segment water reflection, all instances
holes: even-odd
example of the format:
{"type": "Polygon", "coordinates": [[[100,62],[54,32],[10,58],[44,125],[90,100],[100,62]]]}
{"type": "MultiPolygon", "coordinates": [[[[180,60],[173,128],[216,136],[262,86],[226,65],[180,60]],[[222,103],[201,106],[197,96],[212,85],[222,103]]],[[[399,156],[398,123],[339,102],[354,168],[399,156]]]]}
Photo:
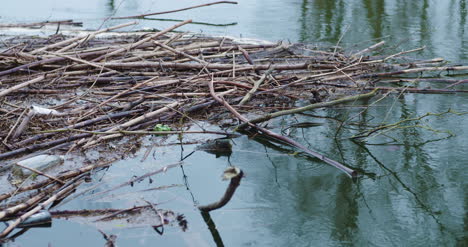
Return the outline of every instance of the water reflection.
{"type": "Polygon", "coordinates": [[[367,0],[341,0],[337,1],[315,0],[303,0],[300,21],[301,30],[299,40],[303,42],[324,42],[335,43],[343,36],[343,43],[352,44],[379,39],[404,42],[400,48],[418,47],[427,46],[429,50],[424,54],[444,57],[456,61],[466,60],[468,56],[468,33],[466,0],[430,1],[379,0],[375,1],[367,0]]]}
{"type": "MultiPolygon", "coordinates": [[[[456,135],[451,137],[417,127],[405,128],[362,142],[351,142],[345,138],[368,129],[369,124],[393,123],[429,112],[443,112],[451,108],[461,112],[468,109],[467,95],[407,95],[400,98],[390,97],[360,114],[358,118],[345,122],[346,127],[337,132],[342,122],[362,111],[358,109],[334,109],[318,110],[313,113],[325,117],[324,125],[292,132],[293,138],[339,161],[352,166],[366,174],[355,183],[337,170],[318,161],[299,155],[290,155],[294,150],[269,142],[256,142],[243,138],[233,147],[232,162],[246,171],[247,177],[227,209],[237,209],[213,214],[219,235],[227,246],[255,245],[262,246],[338,246],[345,245],[368,246],[453,246],[466,244],[467,214],[468,203],[465,165],[468,135],[463,127],[468,126],[467,116],[446,115],[430,118],[425,123],[437,130],[449,130],[456,135]]],[[[215,23],[239,23],[234,26],[203,26],[204,32],[276,40],[280,39],[310,43],[321,42],[336,44],[339,40],[345,47],[357,43],[361,48],[381,39],[388,41],[388,46],[398,50],[427,46],[427,50],[418,56],[440,56],[456,62],[468,63],[468,29],[466,0],[431,1],[379,0],[323,0],[261,1],[241,0],[238,6],[220,12],[209,9],[171,15],[170,18],[185,19],[192,18],[197,21],[215,23]]],[[[213,243],[208,229],[197,212],[190,214],[191,204],[197,201],[212,201],[211,195],[220,194],[218,181],[213,179],[228,162],[226,157],[217,158],[198,152],[186,160],[196,164],[180,170],[177,181],[187,187],[177,195],[189,202],[179,208],[189,211],[191,233],[213,243]]],[[[114,13],[121,15],[139,14],[154,9],[155,1],[117,1],[109,0],[95,16],[84,15],[83,18],[103,18],[114,13]]],[[[66,229],[80,228],[77,232],[92,234],[101,241],[101,237],[94,229],[62,222],[59,226],[67,225],[66,229]]],[[[78,202],[74,206],[86,208],[113,207],[106,202],[78,202]]],[[[6,1],[0,10],[2,18],[12,18],[8,12],[15,13],[11,8],[15,1],[6,1]]],[[[46,10],[31,12],[25,8],[26,13],[42,21],[51,15],[46,10]]],[[[162,29],[160,20],[141,20],[142,26],[162,29]]],[[[164,0],[164,10],[185,7],[187,3],[168,3],[164,0]]],[[[30,233],[24,242],[32,244],[33,240],[41,237],[41,232],[30,233]]],[[[158,238],[140,244],[169,243],[176,241],[158,238]]],[[[305,115],[298,117],[298,122],[316,122],[314,118],[305,115]]],[[[163,163],[167,163],[167,156],[181,151],[174,148],[166,151],[163,163]]],[[[85,12],[90,8],[75,1],[75,7],[85,12]]],[[[61,15],[69,17],[72,11],[55,10],[61,15]]],[[[135,238],[123,237],[129,246],[135,243],[135,238]]],[[[175,176],[168,175],[165,182],[172,185],[175,176]]],[[[139,156],[131,164],[140,166],[139,156]]],[[[52,239],[58,235],[52,232],[47,237],[52,239]]],[[[199,27],[188,27],[192,31],[199,31],[199,27]]],[[[206,1],[189,1],[194,5],[206,1]]],[[[178,231],[171,239],[178,238],[178,231]]],[[[120,174],[127,170],[121,167],[120,174]]]]}
{"type": "MultiPolygon", "coordinates": [[[[405,128],[389,134],[402,143],[398,148],[387,149],[388,145],[382,146],[368,145],[358,142],[323,140],[315,143],[313,147],[323,149],[326,154],[337,160],[342,157],[343,162],[352,164],[365,170],[376,174],[375,178],[364,176],[355,183],[326,166],[311,170],[306,166],[316,166],[312,162],[296,157],[270,157],[277,166],[264,176],[275,176],[280,186],[272,186],[272,177],[268,180],[259,179],[255,183],[259,192],[259,201],[266,201],[277,210],[256,216],[267,222],[274,219],[268,227],[278,242],[277,246],[283,246],[292,241],[298,246],[374,245],[381,246],[452,246],[463,241],[464,224],[462,214],[466,198],[460,185],[449,184],[443,171],[463,169],[463,162],[456,156],[449,168],[446,163],[440,163],[440,158],[449,152],[450,143],[466,140],[467,136],[458,131],[459,136],[424,145],[418,145],[434,137],[432,132],[421,128],[405,128]],[[449,200],[445,192],[451,195],[449,200]],[[341,150],[342,154],[333,151],[341,150]],[[432,149],[437,145],[437,150],[432,149]]],[[[399,100],[391,97],[382,103],[387,106],[369,110],[360,120],[365,124],[370,122],[391,121],[412,117],[425,111],[428,98],[423,97],[416,103],[411,95],[399,100]]],[[[333,136],[336,122],[332,121],[325,127],[320,130],[311,127],[304,136],[296,135],[296,139],[309,139],[319,136],[333,136]]],[[[354,114],[354,110],[324,110],[321,114],[348,116],[354,114]]],[[[428,124],[443,125],[440,121],[444,122],[446,127],[453,128],[449,123],[453,120],[451,115],[444,118],[431,119],[428,124]]],[[[435,96],[439,104],[448,107],[443,96],[435,96]]],[[[467,124],[466,115],[454,119],[467,124]]],[[[252,149],[251,144],[244,144],[243,149],[252,149]]],[[[299,121],[307,121],[306,117],[300,117],[299,121]]],[[[449,180],[462,182],[457,177],[449,180]]],[[[256,181],[259,174],[254,174],[256,181]]],[[[458,126],[454,131],[461,130],[458,126]]]]}

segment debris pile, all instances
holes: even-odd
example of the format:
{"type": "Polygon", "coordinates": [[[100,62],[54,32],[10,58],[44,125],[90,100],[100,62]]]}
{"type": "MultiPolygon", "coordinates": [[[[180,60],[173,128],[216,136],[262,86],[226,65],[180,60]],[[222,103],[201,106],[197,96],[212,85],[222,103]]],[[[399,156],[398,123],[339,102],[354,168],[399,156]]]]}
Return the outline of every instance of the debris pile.
{"type": "MultiPolygon", "coordinates": [[[[382,56],[374,54],[383,49],[385,42],[380,42],[367,48],[349,53],[338,47],[326,48],[300,44],[268,43],[245,44],[234,39],[223,37],[209,37],[193,34],[172,32],[177,28],[190,22],[189,20],[158,32],[109,36],[102,38],[99,34],[134,24],[129,23],[75,37],[56,35],[46,38],[28,37],[4,39],[0,47],[0,162],[0,167],[7,165],[6,160],[26,154],[33,154],[60,147],[70,150],[84,150],[127,135],[170,134],[190,133],[170,126],[190,126],[195,119],[216,122],[226,119],[228,110],[234,113],[231,118],[241,119],[247,127],[270,118],[268,117],[250,121],[240,115],[259,116],[271,113],[273,117],[278,116],[277,111],[293,109],[298,100],[308,101],[314,106],[326,107],[329,100],[344,95],[350,100],[357,100],[362,92],[371,97],[377,92],[441,93],[465,92],[451,88],[467,81],[454,79],[426,79],[451,84],[442,89],[416,88],[414,82],[421,80],[422,72],[460,71],[466,74],[468,66],[446,66],[444,59],[419,60],[406,57],[408,53],[419,52],[422,48],[382,56]]],[[[79,185],[78,181],[89,171],[110,165],[104,163],[87,166],[53,176],[39,173],[45,180],[18,188],[15,192],[0,194],[0,202],[8,198],[19,197],[21,193],[41,189],[37,192],[31,193],[29,198],[19,199],[0,212],[0,218],[22,215],[17,224],[31,215],[69,194],[79,185]]],[[[280,140],[302,149],[300,145],[281,138],[280,140]]],[[[259,132],[270,135],[264,127],[258,127],[259,132]]],[[[333,161],[322,156],[322,160],[333,165],[333,161]]],[[[338,99],[335,104],[347,101],[338,99]]]]}

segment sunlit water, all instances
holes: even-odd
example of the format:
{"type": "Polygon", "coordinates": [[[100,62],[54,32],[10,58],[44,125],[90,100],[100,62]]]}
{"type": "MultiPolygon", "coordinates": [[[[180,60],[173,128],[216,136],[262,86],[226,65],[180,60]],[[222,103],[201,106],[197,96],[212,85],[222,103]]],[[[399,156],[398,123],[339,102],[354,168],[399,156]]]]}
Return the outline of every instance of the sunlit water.
{"type": "MultiPolygon", "coordinates": [[[[339,171],[316,160],[289,155],[295,151],[285,147],[266,146],[243,137],[234,140],[234,152],[230,159],[231,163],[243,169],[247,174],[232,201],[225,207],[211,213],[223,242],[227,246],[466,246],[467,213],[466,152],[468,148],[468,134],[464,131],[468,125],[467,115],[446,114],[428,117],[417,126],[393,130],[382,135],[367,139],[368,145],[351,142],[348,138],[363,129],[366,124],[393,123],[429,113],[441,113],[451,109],[460,113],[468,109],[468,101],[465,94],[435,95],[409,94],[398,98],[390,96],[374,105],[366,112],[350,121],[354,130],[342,129],[334,140],[340,121],[355,116],[364,109],[357,107],[339,107],[315,111],[311,113],[328,118],[315,118],[300,116],[279,119],[272,123],[276,131],[296,121],[320,122],[324,125],[307,129],[292,129],[289,134],[297,140],[337,160],[363,171],[364,175],[355,182],[339,171]],[[448,138],[450,132],[455,136],[448,138]]],[[[243,0],[237,5],[220,5],[154,17],[183,20],[191,18],[198,23],[185,26],[179,29],[218,35],[311,43],[338,44],[352,50],[368,46],[382,39],[387,41],[388,52],[427,46],[426,50],[414,55],[427,58],[443,57],[455,63],[468,63],[468,38],[467,9],[465,1],[365,1],[331,1],[327,0],[307,1],[253,1],[243,0]]],[[[124,226],[112,226],[104,231],[116,234],[118,246],[214,246],[215,242],[200,214],[194,207],[195,203],[205,204],[219,199],[227,184],[220,179],[221,173],[229,163],[226,157],[218,157],[199,151],[185,160],[184,170],[175,167],[160,175],[154,176],[152,185],[146,180],[132,187],[117,190],[114,194],[124,193],[155,186],[178,184],[182,186],[159,191],[114,198],[91,198],[84,196],[62,206],[57,209],[71,209],[122,208],[144,203],[142,199],[163,203],[159,207],[186,214],[190,229],[183,234],[178,227],[167,227],[164,236],[159,236],[149,227],[129,229],[124,226]]],[[[123,16],[174,9],[205,2],[201,1],[101,1],[23,1],[2,2],[0,13],[2,22],[27,22],[48,20],[71,19],[83,22],[86,29],[111,26],[127,20],[103,21],[110,15],[123,16]]],[[[54,220],[52,229],[33,229],[17,239],[11,246],[44,246],[49,243],[53,246],[101,246],[105,243],[95,225],[71,220],[54,220]]],[[[167,164],[175,162],[195,149],[195,145],[186,145],[182,154],[180,146],[156,147],[145,161],[141,161],[145,149],[140,150],[135,157],[118,162],[104,173],[95,174],[97,179],[103,177],[104,184],[95,192],[104,190],[167,164]]],[[[155,20],[141,20],[138,26],[127,29],[155,28],[160,29],[173,25],[175,21],[155,20]]],[[[158,143],[160,139],[147,139],[145,144],[158,143]]],[[[355,106],[372,102],[354,102],[355,106]]],[[[430,85],[441,88],[446,85],[430,85]]]]}

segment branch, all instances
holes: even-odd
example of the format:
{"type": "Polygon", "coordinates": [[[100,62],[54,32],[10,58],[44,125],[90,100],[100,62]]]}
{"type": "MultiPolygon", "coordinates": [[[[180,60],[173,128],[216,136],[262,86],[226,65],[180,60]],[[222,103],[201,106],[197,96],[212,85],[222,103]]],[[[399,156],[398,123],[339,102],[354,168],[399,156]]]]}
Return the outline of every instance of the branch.
{"type": "Polygon", "coordinates": [[[237,188],[238,187],[243,176],[243,171],[240,169],[236,167],[230,167],[225,170],[223,180],[230,178],[230,183],[225,193],[222,198],[218,201],[207,205],[201,206],[198,207],[199,210],[203,212],[207,212],[218,209],[226,205],[230,200],[234,194],[237,188]]]}
{"type": "Polygon", "coordinates": [[[205,4],[197,5],[180,9],[174,10],[169,11],[157,12],[146,14],[130,16],[118,17],[113,17],[110,19],[123,19],[138,18],[142,18],[148,16],[154,15],[158,15],[170,13],[178,12],[191,9],[203,7],[212,5],[225,3],[228,4],[238,4],[237,2],[233,1],[217,1],[219,2],[214,2],[205,4]]]}
{"type": "Polygon", "coordinates": [[[280,140],[290,145],[300,149],[309,154],[345,172],[348,176],[353,177],[357,176],[357,172],[347,167],[342,164],[323,155],[315,151],[309,149],[303,145],[289,138],[275,133],[262,127],[253,124],[246,118],[239,113],[228,103],[223,99],[217,96],[214,91],[213,80],[210,80],[209,85],[210,93],[214,99],[222,104],[237,117],[237,118],[246,123],[250,126],[262,132],[266,135],[278,140],[280,140]]]}
{"type": "MultiPolygon", "coordinates": [[[[321,108],[330,106],[358,100],[373,97],[377,92],[378,88],[375,88],[374,90],[368,93],[357,95],[352,96],[331,101],[312,104],[302,107],[292,109],[288,110],[280,111],[262,116],[249,121],[251,123],[258,123],[262,122],[267,121],[274,118],[286,115],[294,114],[303,112],[318,108],[321,108]]],[[[247,127],[246,122],[237,126],[236,129],[241,129],[247,127]]]]}

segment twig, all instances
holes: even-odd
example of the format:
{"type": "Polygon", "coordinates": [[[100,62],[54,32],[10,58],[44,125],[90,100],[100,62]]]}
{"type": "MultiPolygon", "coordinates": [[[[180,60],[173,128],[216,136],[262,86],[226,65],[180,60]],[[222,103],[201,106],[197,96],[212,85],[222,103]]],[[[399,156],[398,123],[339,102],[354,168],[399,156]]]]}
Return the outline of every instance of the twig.
{"type": "Polygon", "coordinates": [[[113,17],[110,19],[123,19],[138,18],[142,18],[147,16],[164,14],[168,13],[172,13],[187,10],[202,7],[218,4],[226,3],[227,4],[237,4],[237,2],[233,1],[219,1],[210,3],[205,4],[197,5],[180,9],[174,10],[169,11],[157,12],[146,14],[130,16],[120,17],[113,17]]]}
{"type": "Polygon", "coordinates": [[[5,237],[17,226],[22,222],[34,214],[45,208],[47,206],[64,195],[68,194],[70,192],[76,188],[81,183],[76,183],[66,186],[65,186],[55,194],[45,201],[41,203],[37,206],[24,214],[18,218],[11,224],[0,233],[0,238],[4,238],[5,237]]]}
{"type": "Polygon", "coordinates": [[[94,61],[98,61],[103,60],[115,55],[128,51],[137,47],[147,42],[163,35],[175,29],[188,23],[192,22],[191,18],[188,20],[184,21],[173,26],[163,30],[155,34],[149,36],[127,46],[116,50],[106,54],[100,57],[93,60],[94,61]]]}
{"type": "Polygon", "coordinates": [[[380,41],[380,42],[373,45],[369,47],[358,52],[357,52],[351,56],[354,59],[356,59],[363,54],[371,51],[374,50],[379,47],[385,44],[385,41],[380,41]]]}
{"type": "MultiPolygon", "coordinates": [[[[379,88],[374,88],[372,92],[346,97],[331,101],[312,104],[306,106],[277,112],[269,114],[250,120],[248,121],[251,123],[258,123],[262,122],[267,121],[274,118],[286,115],[289,115],[303,112],[319,108],[327,107],[339,104],[356,101],[357,100],[369,98],[375,96],[379,88]]],[[[241,129],[247,127],[248,124],[244,123],[237,126],[236,129],[241,129]]]]}
{"type": "Polygon", "coordinates": [[[270,68],[264,73],[260,79],[256,81],[251,89],[244,97],[241,101],[240,100],[239,106],[244,105],[247,101],[251,100],[250,99],[253,95],[258,89],[259,87],[265,80],[273,70],[273,68],[270,68]]]}
{"type": "Polygon", "coordinates": [[[44,80],[47,76],[46,73],[35,78],[19,84],[11,87],[0,92],[0,98],[5,96],[17,90],[22,88],[44,80]]]}
{"type": "Polygon", "coordinates": [[[296,70],[307,69],[308,63],[287,64],[263,65],[247,65],[219,64],[211,63],[207,65],[203,64],[184,63],[166,62],[131,62],[125,63],[111,62],[106,63],[100,63],[97,65],[108,67],[106,68],[123,69],[152,68],[169,68],[183,70],[197,69],[197,70],[206,68],[208,69],[231,70],[235,69],[235,71],[246,70],[268,70],[270,67],[274,70],[296,70]]]}
{"type": "Polygon", "coordinates": [[[103,237],[106,241],[105,247],[113,247],[115,246],[115,242],[117,238],[117,236],[113,234],[109,235],[103,232],[102,230],[98,229],[98,230],[103,236],[103,237]]]}
{"type": "Polygon", "coordinates": [[[1,211],[0,212],[0,219],[2,219],[6,217],[14,214],[22,210],[24,210],[31,207],[36,204],[45,197],[48,193],[52,192],[52,191],[60,188],[60,185],[55,185],[50,188],[46,189],[46,191],[41,192],[34,196],[30,198],[26,201],[15,206],[7,208],[1,211]]]}
{"type": "Polygon", "coordinates": [[[125,186],[130,185],[135,182],[143,180],[145,178],[155,175],[159,173],[165,172],[169,169],[179,166],[180,166],[184,164],[182,162],[178,162],[173,164],[167,165],[155,171],[147,173],[141,176],[134,178],[130,179],[129,181],[118,185],[111,188],[107,190],[94,194],[93,197],[94,198],[115,190],[121,188],[125,186]]]}
{"type": "Polygon", "coordinates": [[[19,163],[14,164],[16,165],[31,171],[37,174],[44,176],[53,180],[60,183],[60,184],[64,184],[64,181],[61,180],[57,178],[42,172],[36,169],[29,167],[23,165],[19,163]]]}
{"type": "Polygon", "coordinates": [[[416,68],[401,70],[388,72],[376,73],[368,74],[360,76],[358,77],[361,78],[383,77],[384,77],[396,75],[413,73],[428,72],[435,71],[433,72],[440,71],[457,71],[468,70],[468,66],[443,66],[439,67],[430,67],[416,68]]]}
{"type": "Polygon", "coordinates": [[[46,21],[33,23],[29,23],[11,24],[0,24],[0,28],[20,27],[34,27],[47,25],[51,24],[55,24],[74,25],[79,25],[79,26],[83,23],[79,22],[73,22],[73,20],[60,20],[58,21],[46,21]]]}
{"type": "MultiPolygon", "coordinates": [[[[80,175],[96,169],[107,167],[111,164],[117,160],[115,159],[111,159],[111,160],[92,165],[89,165],[75,170],[69,171],[59,175],[58,178],[62,180],[64,180],[79,176],[80,175]]],[[[26,187],[21,187],[16,190],[12,192],[1,194],[0,195],[0,202],[6,199],[11,197],[17,193],[23,192],[27,191],[41,188],[50,184],[54,182],[51,178],[47,180],[43,181],[30,185],[26,187]]]]}
{"type": "MultiPolygon", "coordinates": [[[[144,120],[150,119],[164,112],[176,107],[181,103],[177,101],[170,104],[166,105],[159,109],[142,115],[136,118],[119,125],[115,126],[108,131],[117,131],[115,130],[126,128],[137,124],[144,120]]],[[[83,148],[87,148],[101,141],[110,139],[122,136],[121,132],[120,134],[112,134],[100,137],[97,140],[88,142],[87,144],[83,146],[83,148]]]]}
{"type": "Polygon", "coordinates": [[[231,132],[208,131],[128,131],[124,130],[114,131],[106,131],[102,132],[96,131],[91,131],[76,129],[68,128],[70,129],[64,129],[44,131],[40,132],[42,133],[51,133],[71,131],[77,132],[94,134],[98,135],[101,134],[105,135],[112,134],[118,134],[141,135],[161,135],[182,134],[209,134],[224,135],[230,137],[236,137],[239,135],[231,132]]]}
{"type": "Polygon", "coordinates": [[[200,63],[201,64],[205,65],[205,66],[209,64],[209,63],[205,61],[187,54],[179,50],[177,50],[164,44],[160,43],[155,41],[154,43],[159,46],[176,54],[179,55],[186,57],[192,60],[200,63]]]}
{"type": "Polygon", "coordinates": [[[31,51],[30,54],[36,54],[52,48],[58,47],[78,41],[80,42],[87,39],[91,38],[97,35],[98,34],[102,33],[121,28],[128,26],[137,24],[138,22],[133,21],[135,22],[132,22],[121,24],[111,27],[93,32],[93,33],[68,39],[63,41],[59,42],[31,51]]]}
{"type": "Polygon", "coordinates": [[[303,145],[287,137],[279,135],[262,127],[257,126],[249,122],[249,120],[240,114],[222,98],[220,98],[215,94],[213,84],[213,79],[208,83],[210,90],[211,95],[214,99],[222,104],[237,117],[237,118],[246,123],[250,126],[275,139],[277,139],[289,144],[290,145],[296,147],[317,158],[345,172],[348,176],[353,177],[357,176],[357,172],[345,166],[340,163],[325,156],[315,151],[309,149],[303,145]]]}

